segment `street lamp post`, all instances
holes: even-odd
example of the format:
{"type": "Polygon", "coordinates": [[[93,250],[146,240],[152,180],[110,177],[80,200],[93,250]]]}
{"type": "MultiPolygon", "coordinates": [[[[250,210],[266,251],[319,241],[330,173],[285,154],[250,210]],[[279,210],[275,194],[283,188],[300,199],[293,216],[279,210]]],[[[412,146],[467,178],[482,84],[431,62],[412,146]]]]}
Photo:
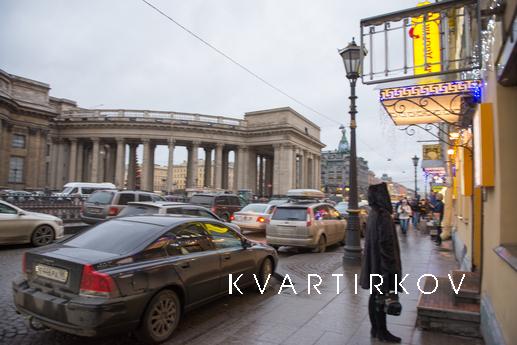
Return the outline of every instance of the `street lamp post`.
{"type": "Polygon", "coordinates": [[[367,52],[363,47],[359,47],[353,40],[348,46],[338,51],[341,57],[345,66],[346,76],[350,83],[351,90],[350,95],[350,109],[349,113],[351,117],[350,124],[350,155],[349,184],[348,213],[349,214],[346,232],[346,243],[345,243],[343,260],[352,259],[360,259],[362,251],[360,240],[360,227],[358,203],[357,166],[356,135],[356,122],[355,117],[357,113],[356,106],[356,101],[357,97],[355,92],[357,79],[359,78],[362,68],[362,61],[367,52]]]}
{"type": "Polygon", "coordinates": [[[415,189],[415,199],[417,199],[417,194],[418,196],[417,189],[417,168],[419,160],[419,157],[415,155],[412,159],[414,167],[415,189]]]}

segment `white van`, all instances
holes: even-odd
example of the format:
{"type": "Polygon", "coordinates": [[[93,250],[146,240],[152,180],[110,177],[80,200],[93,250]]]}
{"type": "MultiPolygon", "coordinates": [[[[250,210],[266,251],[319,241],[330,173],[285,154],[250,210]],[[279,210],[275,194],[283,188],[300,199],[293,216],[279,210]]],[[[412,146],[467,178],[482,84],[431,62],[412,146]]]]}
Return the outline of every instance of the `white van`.
{"type": "Polygon", "coordinates": [[[55,196],[64,197],[79,197],[83,198],[87,197],[97,190],[115,190],[117,189],[115,185],[111,183],[94,183],[74,182],[70,182],[65,184],[62,192],[54,194],[55,196]]]}

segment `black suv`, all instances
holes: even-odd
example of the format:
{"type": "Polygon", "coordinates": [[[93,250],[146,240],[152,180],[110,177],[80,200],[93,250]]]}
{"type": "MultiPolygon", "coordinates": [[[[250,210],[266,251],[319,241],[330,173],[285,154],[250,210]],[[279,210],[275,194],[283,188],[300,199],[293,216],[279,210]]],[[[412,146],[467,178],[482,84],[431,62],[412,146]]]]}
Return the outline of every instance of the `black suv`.
{"type": "Polygon", "coordinates": [[[194,194],[190,199],[190,203],[195,205],[199,205],[205,207],[209,209],[219,217],[228,222],[229,221],[233,220],[233,214],[238,211],[247,204],[247,203],[238,196],[234,194],[194,194]]]}

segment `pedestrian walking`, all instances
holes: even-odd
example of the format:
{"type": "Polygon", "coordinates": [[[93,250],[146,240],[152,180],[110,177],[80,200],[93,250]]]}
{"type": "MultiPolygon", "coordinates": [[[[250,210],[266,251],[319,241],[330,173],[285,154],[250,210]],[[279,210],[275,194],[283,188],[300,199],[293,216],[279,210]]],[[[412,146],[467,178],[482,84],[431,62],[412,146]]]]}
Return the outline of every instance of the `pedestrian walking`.
{"type": "MultiPolygon", "coordinates": [[[[360,281],[362,289],[368,289],[372,288],[368,306],[369,316],[371,324],[371,336],[385,342],[391,342],[400,343],[402,339],[388,332],[386,321],[385,296],[395,289],[395,276],[402,276],[399,244],[394,222],[392,216],[393,210],[387,186],[385,183],[374,185],[370,185],[368,192],[368,203],[371,208],[367,222],[365,237],[365,242],[360,281]],[[370,275],[377,274],[383,276],[383,282],[380,286],[382,296],[375,287],[371,286],[370,275]]],[[[373,285],[378,282],[372,282],[373,285]]]]}
{"type": "Polygon", "coordinates": [[[419,202],[418,198],[415,198],[411,200],[410,205],[412,213],[412,224],[414,229],[416,230],[419,222],[420,220],[419,206],[419,202]]]}
{"type": "Polygon", "coordinates": [[[411,216],[412,213],[410,205],[408,203],[407,199],[403,198],[401,202],[397,209],[398,219],[399,217],[400,226],[401,230],[404,235],[408,233],[407,232],[409,224],[409,220],[411,216]]]}
{"type": "Polygon", "coordinates": [[[434,204],[433,206],[432,204],[432,210],[434,218],[437,223],[437,234],[436,243],[439,247],[442,243],[442,239],[441,237],[442,229],[442,223],[444,215],[444,210],[443,195],[437,192],[436,196],[436,200],[434,204]]]}

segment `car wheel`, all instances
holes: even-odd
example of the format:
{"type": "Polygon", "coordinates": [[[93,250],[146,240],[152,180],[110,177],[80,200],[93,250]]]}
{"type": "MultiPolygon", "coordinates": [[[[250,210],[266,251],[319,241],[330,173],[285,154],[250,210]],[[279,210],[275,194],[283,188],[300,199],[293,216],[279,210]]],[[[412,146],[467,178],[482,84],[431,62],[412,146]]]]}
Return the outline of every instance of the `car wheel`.
{"type": "Polygon", "coordinates": [[[137,336],[146,343],[151,344],[155,344],[160,343],[170,338],[179,323],[181,310],[179,298],[175,292],[170,290],[164,290],[154,296],[147,308],[143,317],[142,322],[137,332],[137,336]]]}
{"type": "Polygon", "coordinates": [[[38,247],[50,244],[54,239],[55,238],[54,229],[49,225],[41,225],[34,230],[31,236],[31,244],[38,247]]]}
{"type": "Polygon", "coordinates": [[[271,259],[269,258],[265,258],[261,266],[259,275],[258,280],[261,287],[265,286],[266,282],[268,282],[268,275],[269,277],[269,281],[274,272],[273,263],[271,259]]]}
{"type": "Polygon", "coordinates": [[[318,242],[317,247],[312,251],[316,253],[321,253],[325,252],[326,248],[326,239],[325,235],[322,234],[319,239],[318,242]]]}

